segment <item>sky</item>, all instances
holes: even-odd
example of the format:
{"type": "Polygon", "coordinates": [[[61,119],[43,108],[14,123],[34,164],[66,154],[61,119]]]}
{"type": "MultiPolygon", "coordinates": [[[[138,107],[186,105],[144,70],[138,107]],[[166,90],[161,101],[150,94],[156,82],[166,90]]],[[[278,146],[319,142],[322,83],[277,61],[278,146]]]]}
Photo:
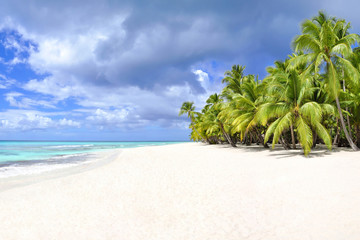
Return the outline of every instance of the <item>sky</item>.
{"type": "Polygon", "coordinates": [[[196,0],[173,1],[163,0],[142,1],[92,0],[85,1],[57,0],[2,0],[0,11],[0,140],[87,140],[110,141],[183,141],[189,139],[189,121],[185,116],[179,117],[178,113],[183,101],[193,101],[199,111],[209,95],[221,91],[224,72],[236,64],[246,66],[245,74],[259,75],[260,79],[266,76],[265,68],[277,60],[284,60],[291,51],[291,41],[300,31],[301,22],[316,15],[319,10],[325,10],[329,15],[344,19],[352,24],[351,33],[360,33],[360,18],[357,1],[313,0],[294,1],[290,0],[260,1],[236,0],[232,1],[196,0]]]}

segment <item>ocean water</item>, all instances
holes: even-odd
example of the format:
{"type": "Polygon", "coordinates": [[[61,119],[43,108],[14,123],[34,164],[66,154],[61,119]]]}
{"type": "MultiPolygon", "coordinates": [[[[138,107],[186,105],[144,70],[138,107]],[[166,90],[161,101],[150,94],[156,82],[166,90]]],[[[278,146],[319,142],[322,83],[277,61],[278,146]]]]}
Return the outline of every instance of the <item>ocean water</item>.
{"type": "Polygon", "coordinates": [[[129,148],[133,148],[147,146],[154,146],[172,144],[177,142],[67,142],[39,141],[0,141],[0,178],[4,178],[16,176],[33,174],[87,163],[94,160],[95,154],[97,152],[114,149],[129,148]]]}

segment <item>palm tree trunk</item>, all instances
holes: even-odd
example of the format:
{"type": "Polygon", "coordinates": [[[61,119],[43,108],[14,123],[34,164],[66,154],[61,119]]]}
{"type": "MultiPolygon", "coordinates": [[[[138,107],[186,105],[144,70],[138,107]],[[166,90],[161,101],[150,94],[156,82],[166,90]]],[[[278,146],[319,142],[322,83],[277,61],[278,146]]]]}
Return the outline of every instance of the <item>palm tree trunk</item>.
{"type": "Polygon", "coordinates": [[[232,147],[236,147],[236,145],[235,145],[230,137],[226,132],[224,128],[222,123],[219,121],[219,124],[221,129],[223,133],[223,134],[227,140],[231,145],[232,147]]]}
{"type": "Polygon", "coordinates": [[[202,134],[201,136],[200,134],[195,127],[194,125],[193,128],[197,134],[198,135],[199,135],[202,140],[203,141],[204,141],[203,136],[202,138],[202,134]]]}
{"type": "Polygon", "coordinates": [[[258,146],[260,141],[260,140],[258,135],[255,129],[253,131],[254,144],[255,142],[258,146]]]}
{"type": "Polygon", "coordinates": [[[259,130],[255,128],[256,133],[259,139],[261,145],[262,144],[265,148],[269,148],[268,144],[266,143],[264,143],[264,139],[262,135],[261,136],[261,132],[257,131],[259,130]]]}
{"type": "Polygon", "coordinates": [[[202,135],[199,133],[194,125],[194,123],[193,118],[190,118],[191,122],[191,124],[193,127],[193,128],[198,135],[199,135],[203,142],[205,141],[202,135]]]}
{"type": "Polygon", "coordinates": [[[250,136],[250,132],[248,131],[246,131],[243,140],[244,138],[243,144],[248,145],[246,146],[250,145],[249,142],[250,140],[248,139],[252,138],[250,136]]]}
{"type": "Polygon", "coordinates": [[[288,150],[290,147],[289,146],[285,141],[282,135],[280,138],[281,145],[282,144],[284,148],[284,149],[288,150]]]}
{"type": "Polygon", "coordinates": [[[345,121],[344,123],[343,115],[341,109],[339,100],[337,96],[335,97],[337,98],[335,98],[338,111],[340,116],[339,119],[340,117],[341,126],[345,134],[345,136],[349,144],[354,151],[358,151],[359,150],[357,146],[355,145],[350,136],[346,128],[345,121]]]}
{"type": "Polygon", "coordinates": [[[252,143],[252,141],[253,137],[251,132],[249,132],[249,140],[246,145],[251,145],[252,143]]]}
{"type": "MultiPolygon", "coordinates": [[[[349,132],[350,137],[352,140],[352,133],[350,121],[348,113],[347,115],[347,121],[349,132]]],[[[347,113],[349,111],[347,107],[346,108],[347,113]]]]}
{"type": "MultiPolygon", "coordinates": [[[[340,121],[341,123],[341,127],[343,130],[346,138],[349,144],[354,151],[358,151],[359,150],[352,140],[350,136],[348,131],[347,131],[343,116],[342,111],[340,104],[339,99],[336,93],[335,94],[335,98],[336,104],[339,114],[340,121]]],[[[334,72],[335,70],[331,60],[326,60],[327,65],[326,66],[328,71],[328,73],[331,66],[333,77],[333,79],[336,80],[336,77],[334,72]]],[[[334,90],[336,91],[335,88],[334,90]]]]}
{"type": "Polygon", "coordinates": [[[334,138],[332,146],[333,144],[334,146],[337,142],[339,137],[340,131],[339,123],[339,119],[337,117],[336,128],[336,134],[334,138]]]}
{"type": "Polygon", "coordinates": [[[291,133],[292,141],[292,145],[293,149],[296,149],[295,137],[294,132],[293,126],[294,125],[290,124],[291,133]]]}
{"type": "Polygon", "coordinates": [[[247,133],[245,133],[245,135],[242,140],[241,143],[244,144],[246,143],[247,133]]]}
{"type": "Polygon", "coordinates": [[[314,132],[313,137],[313,143],[312,148],[315,148],[316,146],[317,138],[317,134],[318,133],[314,132]]]}
{"type": "MultiPolygon", "coordinates": [[[[349,115],[347,114],[347,123],[349,131],[350,138],[352,139],[352,134],[350,122],[349,115]]],[[[343,82],[343,91],[346,92],[345,81],[344,79],[343,82]]],[[[348,111],[349,111],[347,106],[346,108],[347,113],[348,111]]],[[[344,76],[344,73],[343,74],[344,76]]]]}

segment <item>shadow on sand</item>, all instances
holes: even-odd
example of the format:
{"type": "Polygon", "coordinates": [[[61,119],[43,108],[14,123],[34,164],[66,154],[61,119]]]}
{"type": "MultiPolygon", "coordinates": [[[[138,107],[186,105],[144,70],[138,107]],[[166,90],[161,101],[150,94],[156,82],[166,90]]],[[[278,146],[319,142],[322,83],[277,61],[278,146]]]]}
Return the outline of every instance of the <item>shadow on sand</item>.
{"type": "Polygon", "coordinates": [[[311,152],[305,157],[303,150],[299,144],[296,145],[296,149],[291,149],[285,150],[280,144],[276,144],[273,150],[269,144],[270,149],[263,146],[254,144],[250,145],[243,145],[237,144],[236,149],[229,144],[210,144],[200,143],[204,146],[212,146],[217,148],[221,148],[230,149],[235,151],[239,151],[239,150],[247,152],[259,152],[268,151],[271,153],[268,155],[278,158],[285,158],[297,156],[301,156],[305,158],[311,158],[322,157],[330,155],[334,152],[352,152],[352,149],[348,148],[339,147],[334,147],[330,151],[326,146],[322,144],[318,144],[315,148],[311,149],[311,152]]]}

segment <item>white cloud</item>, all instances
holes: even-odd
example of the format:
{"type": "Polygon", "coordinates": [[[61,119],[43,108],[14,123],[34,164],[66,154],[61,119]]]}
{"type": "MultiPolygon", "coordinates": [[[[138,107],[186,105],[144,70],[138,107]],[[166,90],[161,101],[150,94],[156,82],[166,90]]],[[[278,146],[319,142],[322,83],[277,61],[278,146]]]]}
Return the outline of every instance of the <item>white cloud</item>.
{"type": "Polygon", "coordinates": [[[10,129],[28,130],[33,129],[45,129],[50,127],[53,125],[53,121],[50,118],[30,113],[25,113],[27,114],[19,115],[15,116],[6,118],[6,116],[1,118],[5,118],[6,119],[1,119],[1,123],[0,128],[9,130],[10,129]]]}
{"type": "Polygon", "coordinates": [[[185,85],[183,86],[179,86],[177,85],[173,86],[169,86],[166,88],[165,95],[170,98],[176,98],[191,94],[192,91],[190,86],[189,85],[185,83],[185,85]]]}
{"type": "MultiPolygon", "coordinates": [[[[206,105],[206,101],[210,95],[216,93],[220,93],[223,86],[219,80],[214,82],[211,82],[209,78],[209,74],[203,70],[199,69],[193,71],[195,75],[196,74],[198,78],[197,80],[200,82],[201,86],[205,89],[205,93],[203,94],[197,94],[196,98],[191,101],[194,101],[195,105],[198,109],[202,108],[206,105]]],[[[215,72],[214,75],[216,74],[215,72]]]]}
{"type": "Polygon", "coordinates": [[[102,129],[104,128],[108,128],[123,127],[127,123],[129,112],[129,110],[125,109],[106,110],[100,109],[96,109],[91,115],[86,118],[87,122],[92,124],[93,125],[97,126],[102,129]]]}
{"type": "Polygon", "coordinates": [[[17,106],[19,105],[15,98],[23,95],[23,94],[15,92],[11,92],[6,94],[5,95],[6,102],[7,100],[11,106],[17,106]]]}
{"type": "Polygon", "coordinates": [[[38,111],[20,110],[8,110],[8,111],[0,113],[0,129],[5,130],[24,130],[47,129],[51,128],[74,127],[80,127],[80,123],[76,121],[70,120],[64,118],[60,120],[56,120],[49,117],[44,113],[38,111]]]}
{"type": "Polygon", "coordinates": [[[55,108],[55,107],[52,103],[48,101],[31,99],[30,98],[24,97],[24,94],[17,92],[11,92],[5,94],[5,100],[9,102],[10,106],[21,108],[31,108],[36,106],[40,106],[48,108],[55,108]]]}
{"type": "Polygon", "coordinates": [[[0,89],[7,89],[16,83],[16,81],[12,79],[10,79],[4,75],[2,74],[0,74],[0,89]]]}
{"type": "MultiPolygon", "coordinates": [[[[15,31],[16,32],[5,31],[6,34],[4,40],[1,40],[0,43],[5,49],[7,52],[11,52],[13,54],[12,58],[5,60],[5,58],[1,58],[1,63],[2,63],[9,66],[13,66],[20,63],[25,63],[27,62],[27,58],[30,53],[34,51],[35,46],[34,45],[31,41],[26,41],[19,33],[15,31]]],[[[1,28],[0,26],[0,30],[2,30],[1,28]]]]}
{"type": "Polygon", "coordinates": [[[198,80],[203,88],[207,91],[208,91],[210,83],[209,81],[209,77],[208,73],[205,72],[199,69],[195,70],[192,72],[198,76],[198,80]]]}
{"type": "Polygon", "coordinates": [[[15,36],[11,35],[6,35],[8,36],[4,39],[6,40],[2,42],[2,44],[6,49],[10,49],[15,50],[16,53],[21,52],[27,51],[28,49],[22,44],[17,40],[16,41],[15,36]]]}
{"type": "Polygon", "coordinates": [[[172,122],[172,127],[185,130],[185,129],[189,129],[189,121],[188,119],[186,120],[177,120],[172,122]]]}
{"type": "Polygon", "coordinates": [[[59,73],[54,76],[50,76],[43,79],[32,79],[26,83],[22,86],[25,90],[43,94],[53,98],[54,102],[65,100],[72,97],[85,97],[87,90],[92,87],[87,85],[85,83],[79,82],[70,75],[63,73],[59,73]]]}
{"type": "Polygon", "coordinates": [[[61,119],[58,122],[59,125],[62,126],[78,127],[82,126],[81,125],[80,123],[72,120],[69,120],[65,118],[61,119]]]}

